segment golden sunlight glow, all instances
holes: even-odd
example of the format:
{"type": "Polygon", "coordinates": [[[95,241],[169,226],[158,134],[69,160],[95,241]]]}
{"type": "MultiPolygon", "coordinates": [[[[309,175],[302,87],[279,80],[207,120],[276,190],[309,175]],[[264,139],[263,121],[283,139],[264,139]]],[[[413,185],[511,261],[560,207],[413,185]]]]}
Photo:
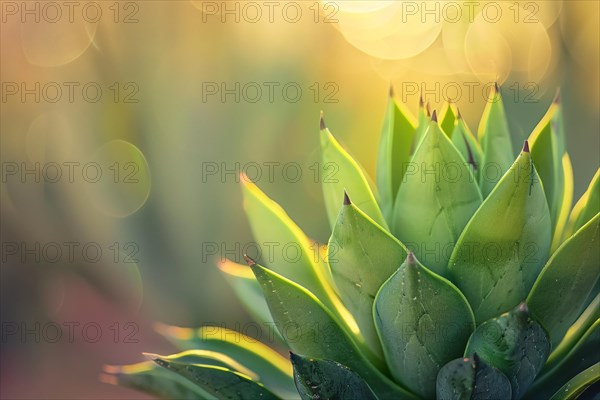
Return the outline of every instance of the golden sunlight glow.
{"type": "Polygon", "coordinates": [[[44,16],[39,22],[35,20],[36,15],[28,16],[21,26],[21,45],[26,58],[31,64],[43,67],[56,67],[72,62],[83,54],[93,41],[102,12],[98,5],[95,11],[88,8],[89,14],[85,18],[73,18],[72,22],[61,14],[65,12],[60,5],[40,2],[41,3],[31,3],[32,8],[42,8],[39,12],[44,16]]]}

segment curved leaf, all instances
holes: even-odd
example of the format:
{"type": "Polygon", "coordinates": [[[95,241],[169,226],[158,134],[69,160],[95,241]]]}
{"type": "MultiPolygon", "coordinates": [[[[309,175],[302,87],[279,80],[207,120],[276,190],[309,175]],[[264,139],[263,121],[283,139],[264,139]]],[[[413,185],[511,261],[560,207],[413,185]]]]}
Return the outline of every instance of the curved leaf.
{"type": "Polygon", "coordinates": [[[358,163],[338,142],[326,127],[321,116],[321,152],[323,168],[333,169],[333,173],[322,177],[322,185],[326,209],[331,229],[335,226],[338,213],[342,205],[342,194],[346,191],[361,210],[381,226],[387,229],[387,225],[371,188],[366,174],[358,163]]]}
{"type": "Polygon", "coordinates": [[[527,296],[548,256],[550,244],[550,218],[547,203],[529,154],[526,147],[512,166],[474,215],[465,228],[451,256],[449,266],[451,279],[465,295],[472,306],[478,324],[514,307],[527,296]]]}
{"type": "Polygon", "coordinates": [[[452,142],[465,161],[467,162],[476,180],[478,181],[483,154],[481,147],[477,140],[470,130],[466,123],[462,118],[462,117],[459,111],[456,122],[452,135],[452,142]]]}
{"type": "Polygon", "coordinates": [[[335,284],[342,301],[355,318],[363,336],[371,349],[383,359],[382,349],[375,328],[373,320],[373,302],[380,287],[397,269],[402,263],[406,256],[406,250],[402,244],[351,203],[347,195],[343,206],[329,242],[329,263],[335,284]]]}
{"type": "Polygon", "coordinates": [[[573,201],[574,183],[573,169],[569,155],[565,152],[562,159],[562,166],[564,173],[564,186],[563,197],[560,208],[557,221],[552,240],[551,252],[554,252],[562,242],[567,222],[570,214],[573,201]]]}
{"type": "Polygon", "coordinates": [[[532,158],[544,188],[550,211],[553,229],[556,228],[563,200],[565,187],[565,172],[563,168],[563,156],[565,153],[565,138],[561,106],[557,96],[542,119],[534,129],[528,140],[531,147],[532,158]]]}
{"type": "Polygon", "coordinates": [[[187,400],[210,399],[214,397],[201,388],[176,373],[160,367],[149,361],[136,364],[121,366],[104,366],[103,373],[99,378],[103,382],[127,387],[144,392],[162,399],[176,399],[187,400]]]}
{"type": "Polygon", "coordinates": [[[334,360],[350,368],[362,377],[380,398],[415,399],[413,395],[393,383],[372,364],[367,359],[360,351],[349,335],[341,328],[336,320],[317,298],[312,293],[279,275],[249,260],[248,261],[262,287],[277,327],[292,350],[308,357],[317,357],[334,360]]]}
{"type": "Polygon", "coordinates": [[[510,382],[506,376],[499,370],[484,363],[475,353],[472,358],[459,358],[449,362],[440,370],[437,377],[436,390],[438,400],[486,400],[511,399],[511,387],[510,382]]]}
{"type": "Polygon", "coordinates": [[[581,371],[600,361],[600,354],[597,349],[600,348],[600,319],[597,319],[569,350],[567,354],[559,358],[550,359],[531,389],[530,392],[547,398],[548,397],[566,383],[569,378],[574,372],[581,371]]]}
{"type": "Polygon", "coordinates": [[[447,266],[452,248],[469,220],[481,204],[482,198],[472,173],[461,156],[448,138],[440,129],[435,118],[435,110],[431,124],[421,144],[410,162],[411,170],[405,176],[396,198],[392,229],[395,236],[410,249],[414,251],[416,256],[433,271],[443,276],[447,275],[447,266]]]}
{"type": "MultiPolygon", "coordinates": [[[[182,364],[200,364],[226,368],[238,372],[247,376],[254,381],[258,381],[258,375],[238,361],[233,358],[221,353],[208,350],[195,349],[191,350],[187,350],[179,353],[166,356],[156,356],[165,360],[182,364]]],[[[146,354],[150,357],[154,356],[151,354],[146,354]]]]}
{"type": "Polygon", "coordinates": [[[573,378],[556,393],[552,396],[550,400],[573,400],[578,398],[589,387],[600,380],[600,363],[597,363],[579,374],[573,378]]]}
{"type": "Polygon", "coordinates": [[[241,265],[227,259],[219,262],[218,267],[228,283],[232,288],[243,306],[255,320],[261,323],[272,323],[272,318],[263,295],[262,290],[251,270],[245,265],[241,265]]]}
{"type": "Polygon", "coordinates": [[[526,305],[523,303],[515,309],[496,318],[489,320],[477,327],[469,340],[465,353],[466,357],[477,353],[484,361],[502,371],[510,380],[512,388],[512,399],[520,399],[544,365],[550,351],[550,344],[546,334],[541,326],[530,318],[526,305]]]}
{"type": "Polygon", "coordinates": [[[544,371],[552,369],[556,365],[561,362],[582,338],[593,324],[600,318],[600,294],[597,293],[595,297],[585,310],[568,330],[563,339],[556,348],[552,351],[544,368],[544,371]]]}
{"type": "Polygon", "coordinates": [[[481,143],[483,151],[481,170],[479,177],[479,182],[482,194],[485,199],[492,191],[496,184],[511,166],[514,159],[511,140],[508,123],[499,87],[496,85],[487,102],[480,123],[478,131],[479,142],[481,143]]]}
{"type": "Polygon", "coordinates": [[[259,398],[264,399],[277,399],[279,398],[261,384],[252,380],[250,377],[238,372],[225,368],[217,366],[198,364],[189,364],[172,360],[171,358],[152,354],[147,354],[156,364],[178,374],[192,382],[213,396],[219,399],[246,399],[250,400],[259,398]]]}
{"type": "Polygon", "coordinates": [[[339,319],[349,331],[354,333],[357,331],[354,323],[335,292],[330,281],[327,269],[322,259],[318,256],[319,250],[277,203],[270,199],[255,185],[246,178],[243,181],[244,206],[251,225],[254,237],[260,246],[271,246],[263,249],[262,254],[268,257],[268,265],[276,272],[306,288],[318,297],[339,319]]]}
{"type": "Polygon", "coordinates": [[[349,368],[335,361],[310,358],[304,357],[290,352],[290,358],[294,368],[294,377],[297,389],[300,395],[303,400],[324,399],[337,399],[342,400],[346,399],[377,400],[375,395],[363,379],[349,368]]]}
{"type": "Polygon", "coordinates": [[[392,377],[415,393],[426,398],[434,397],[437,374],[441,367],[451,360],[461,355],[471,333],[475,327],[473,315],[465,298],[450,282],[426,269],[418,263],[410,252],[404,264],[383,284],[376,297],[373,310],[375,323],[392,377]]]}
{"type": "MultiPolygon", "coordinates": [[[[156,330],[162,335],[182,350],[204,350],[219,353],[236,361],[252,373],[246,375],[256,375],[258,380],[274,392],[285,398],[297,395],[293,379],[292,368],[288,360],[276,351],[256,339],[235,331],[215,326],[205,326],[197,329],[185,328],[157,324],[156,330]]],[[[261,338],[265,336],[272,342],[278,332],[274,324],[257,327],[261,338]]]]}
{"type": "Polygon", "coordinates": [[[401,183],[404,172],[404,166],[410,161],[411,149],[415,133],[415,125],[414,118],[408,110],[396,103],[393,98],[393,92],[390,88],[390,94],[387,106],[382,129],[377,161],[376,176],[376,181],[380,199],[382,212],[387,221],[391,221],[395,196],[401,183]]]}
{"type": "Polygon", "coordinates": [[[553,348],[561,341],[569,328],[586,306],[585,302],[600,278],[600,213],[585,225],[563,244],[550,259],[535,283],[527,299],[527,303],[532,315],[548,332],[553,348]]]}
{"type": "Polygon", "coordinates": [[[574,207],[569,218],[569,220],[565,229],[564,238],[568,238],[582,226],[598,213],[600,210],[600,170],[599,168],[592,179],[588,188],[586,191],[578,201],[574,207]]]}

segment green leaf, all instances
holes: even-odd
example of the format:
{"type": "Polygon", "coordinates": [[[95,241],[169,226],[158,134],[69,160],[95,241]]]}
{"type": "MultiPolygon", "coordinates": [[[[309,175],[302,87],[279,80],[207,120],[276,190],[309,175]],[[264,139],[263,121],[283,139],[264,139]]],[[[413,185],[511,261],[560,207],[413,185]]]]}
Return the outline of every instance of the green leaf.
{"type": "MultiPolygon", "coordinates": [[[[539,394],[545,398],[549,397],[559,388],[566,383],[569,377],[576,371],[581,371],[600,361],[600,352],[597,351],[600,346],[600,319],[596,319],[581,336],[575,336],[572,340],[576,343],[564,343],[569,346],[567,351],[562,351],[558,352],[552,353],[546,365],[535,382],[530,391],[532,393],[539,394]]],[[[596,318],[599,310],[595,310],[596,318]]],[[[578,334],[581,332],[574,332],[573,333],[578,334]]]]}
{"type": "Polygon", "coordinates": [[[561,203],[561,207],[558,213],[558,217],[554,231],[552,241],[551,252],[553,252],[557,249],[564,239],[563,239],[567,222],[570,214],[573,201],[574,181],[573,171],[571,161],[569,155],[565,152],[562,159],[562,166],[564,173],[564,184],[563,197],[561,203]]]}
{"type": "Polygon", "coordinates": [[[506,376],[499,370],[484,363],[475,353],[472,358],[459,358],[449,362],[439,372],[436,385],[437,399],[442,400],[486,400],[511,399],[511,387],[510,382],[506,376]]]}
{"type": "MultiPolygon", "coordinates": [[[[247,375],[256,376],[258,380],[271,390],[285,399],[297,395],[293,379],[292,369],[288,360],[276,351],[256,339],[235,331],[215,326],[205,326],[197,329],[183,328],[158,324],[156,330],[179,348],[183,350],[204,350],[222,354],[244,366],[247,375]],[[252,373],[247,373],[248,369],[252,373]]],[[[272,341],[278,333],[274,324],[249,328],[253,331],[259,330],[259,338],[264,338],[272,341]]]]}
{"type": "Polygon", "coordinates": [[[471,217],[480,206],[482,199],[474,177],[461,156],[448,138],[440,129],[435,118],[435,110],[431,124],[427,132],[410,163],[411,169],[407,173],[397,195],[394,211],[393,233],[403,243],[429,268],[438,274],[446,277],[448,262],[453,246],[471,217]]]}
{"type": "Polygon", "coordinates": [[[218,366],[199,364],[189,364],[173,360],[172,358],[158,355],[147,354],[156,364],[166,369],[174,372],[187,379],[218,399],[246,399],[250,400],[259,398],[264,399],[277,399],[279,398],[261,384],[252,380],[249,376],[243,374],[229,369],[218,366]]]}
{"type": "Polygon", "coordinates": [[[430,123],[430,115],[431,117],[429,102],[424,105],[422,97],[421,96],[419,103],[419,108],[417,116],[417,125],[414,138],[411,154],[413,154],[419,146],[421,142],[425,135],[430,123]]]}
{"type": "Polygon", "coordinates": [[[534,163],[544,188],[550,211],[553,229],[556,228],[564,196],[565,184],[565,172],[563,168],[563,156],[565,153],[565,138],[562,114],[562,111],[557,97],[553,102],[544,116],[533,131],[528,140],[531,146],[531,152],[534,163]]]}
{"type": "Polygon", "coordinates": [[[430,398],[435,396],[436,377],[441,367],[451,360],[461,355],[471,333],[475,327],[473,315],[465,298],[454,285],[420,265],[410,252],[404,264],[383,284],[376,297],[373,310],[375,322],[389,368],[393,377],[410,390],[423,397],[430,398]]]}
{"type": "MultiPolygon", "coordinates": [[[[242,373],[257,382],[259,378],[258,375],[237,360],[224,354],[215,351],[198,349],[194,349],[167,356],[156,356],[164,359],[168,361],[183,364],[200,364],[221,367],[233,370],[242,373]]],[[[148,354],[146,355],[152,358],[156,355],[148,354]]]]}
{"type": "Polygon", "coordinates": [[[578,230],[582,226],[600,212],[600,169],[598,169],[585,193],[575,205],[571,214],[565,230],[565,237],[568,237],[578,230]]]}
{"type": "Polygon", "coordinates": [[[342,205],[342,194],[346,191],[358,207],[381,226],[387,229],[387,225],[377,202],[376,196],[371,189],[367,176],[361,167],[339,143],[325,126],[323,119],[321,117],[321,156],[324,169],[333,170],[333,173],[324,175],[321,179],[327,213],[332,230],[335,225],[338,213],[342,205]]]}
{"type": "Polygon", "coordinates": [[[449,267],[451,279],[465,295],[473,309],[477,322],[481,323],[514,307],[527,296],[548,256],[551,238],[550,218],[547,203],[529,153],[523,151],[512,166],[468,223],[459,239],[450,259],[449,267]]]}
{"type": "Polygon", "coordinates": [[[353,371],[347,367],[335,361],[311,358],[304,357],[294,353],[290,353],[290,358],[294,368],[294,376],[297,389],[300,395],[303,400],[324,399],[337,399],[342,400],[346,399],[377,400],[375,395],[363,379],[353,371]]]}
{"type": "Polygon", "coordinates": [[[600,318],[600,295],[596,289],[596,296],[587,306],[585,311],[578,317],[574,324],[570,327],[562,341],[559,344],[552,352],[549,357],[543,372],[552,369],[564,359],[567,357],[567,356],[595,322],[600,318]]]}
{"type": "Polygon", "coordinates": [[[450,138],[452,137],[455,125],[456,117],[457,119],[457,114],[455,113],[453,104],[447,100],[444,105],[440,112],[440,127],[445,134],[450,138]]]}
{"type": "Polygon", "coordinates": [[[513,153],[511,140],[508,123],[500,91],[497,85],[496,86],[487,102],[480,123],[478,131],[479,142],[482,144],[483,154],[481,169],[479,176],[479,182],[484,199],[490,194],[497,183],[510,167],[513,161],[513,153]]]}
{"type": "Polygon", "coordinates": [[[276,272],[306,288],[318,297],[341,321],[345,321],[344,316],[347,312],[332,287],[324,261],[318,255],[318,247],[309,240],[304,233],[278,204],[269,198],[254,184],[246,178],[242,179],[243,185],[244,204],[256,242],[262,247],[262,254],[268,257],[268,265],[276,272]]]}
{"type": "Polygon", "coordinates": [[[556,393],[552,397],[550,400],[572,400],[576,399],[588,389],[592,385],[600,380],[600,363],[597,363],[579,374],[573,378],[556,393]]]}
{"type": "Polygon", "coordinates": [[[362,377],[380,398],[415,399],[413,395],[393,383],[371,363],[359,349],[347,332],[341,328],[336,320],[326,308],[313,294],[289,280],[253,262],[248,260],[263,290],[278,329],[293,351],[308,357],[315,357],[334,360],[350,368],[362,377]]]}
{"type": "Polygon", "coordinates": [[[550,259],[535,283],[527,299],[527,303],[532,315],[548,332],[553,348],[561,341],[569,328],[586,306],[586,301],[600,277],[600,213],[585,225],[563,244],[550,259]]]}
{"type": "Polygon", "coordinates": [[[406,110],[394,101],[392,89],[390,92],[382,129],[377,161],[376,176],[377,187],[379,192],[382,211],[386,221],[390,221],[392,215],[395,196],[401,183],[404,172],[404,166],[410,161],[411,153],[411,147],[413,143],[415,132],[415,124],[413,116],[406,110]]]}
{"type": "Polygon", "coordinates": [[[406,250],[401,243],[351,203],[347,196],[330,239],[328,257],[334,281],[342,301],[356,320],[362,335],[373,352],[377,354],[382,358],[382,350],[375,328],[373,320],[373,302],[379,288],[397,269],[402,263],[406,256],[406,250]]]}
{"type": "Polygon", "coordinates": [[[600,361],[600,354],[597,349],[600,348],[600,319],[596,319],[593,323],[569,350],[566,354],[560,356],[560,358],[551,356],[554,359],[549,359],[546,365],[530,391],[532,393],[539,394],[547,398],[559,388],[566,383],[569,377],[573,375],[574,371],[581,371],[600,361]]]}
{"type": "Polygon", "coordinates": [[[461,116],[459,111],[456,122],[452,135],[452,142],[465,161],[466,161],[478,182],[483,154],[481,147],[477,140],[461,116]]]}
{"type": "Polygon", "coordinates": [[[104,373],[99,377],[103,382],[127,387],[144,392],[162,399],[178,399],[187,400],[210,399],[215,398],[193,383],[178,374],[160,367],[149,361],[136,364],[121,366],[104,366],[104,373]]]}
{"type": "Polygon", "coordinates": [[[218,263],[219,268],[228,283],[232,288],[243,306],[255,320],[261,323],[271,323],[272,319],[266,302],[263,295],[262,290],[251,270],[245,265],[241,265],[226,259],[218,263]]]}
{"type": "Polygon", "coordinates": [[[510,380],[512,388],[512,399],[520,399],[542,368],[550,352],[550,344],[546,334],[541,326],[530,318],[526,304],[522,303],[517,308],[479,325],[469,340],[465,353],[466,357],[477,353],[484,361],[502,371],[510,380]]]}

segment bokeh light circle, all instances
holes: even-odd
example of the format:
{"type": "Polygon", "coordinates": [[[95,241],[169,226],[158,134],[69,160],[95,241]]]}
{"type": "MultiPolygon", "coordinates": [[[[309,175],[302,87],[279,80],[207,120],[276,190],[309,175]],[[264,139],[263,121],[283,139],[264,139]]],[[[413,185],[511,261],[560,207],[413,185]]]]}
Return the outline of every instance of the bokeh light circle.
{"type": "Polygon", "coordinates": [[[358,12],[356,6],[350,7],[351,13],[344,10],[343,2],[339,2],[339,9],[335,16],[337,27],[347,41],[354,46],[365,53],[378,58],[390,60],[410,58],[426,50],[438,37],[442,28],[442,21],[436,18],[427,18],[423,20],[419,14],[406,13],[406,5],[415,2],[397,1],[391,2],[381,2],[376,7],[370,8],[368,12],[358,12]]]}
{"type": "Polygon", "coordinates": [[[482,81],[496,80],[500,83],[504,82],[511,73],[524,73],[527,78],[534,82],[540,81],[546,73],[551,62],[552,52],[551,42],[545,27],[539,20],[530,20],[525,18],[526,10],[515,3],[500,2],[495,4],[494,13],[481,9],[470,25],[466,33],[464,42],[466,59],[472,72],[482,81]]]}
{"type": "Polygon", "coordinates": [[[30,161],[43,163],[49,161],[57,162],[67,160],[71,152],[72,140],[72,129],[68,120],[61,114],[54,112],[48,112],[40,115],[31,123],[27,132],[26,143],[27,154],[30,161]]]}
{"type": "MultiPolygon", "coordinates": [[[[29,63],[43,67],[54,67],[64,65],[71,62],[81,56],[93,42],[99,21],[103,18],[110,18],[110,16],[102,16],[103,10],[99,3],[92,2],[81,4],[73,2],[69,5],[61,2],[31,2],[32,13],[23,15],[24,20],[21,25],[21,43],[24,54],[29,63]]],[[[25,1],[22,5],[28,5],[25,1]]]]}
{"type": "Polygon", "coordinates": [[[133,214],[145,204],[150,192],[151,183],[149,166],[142,152],[134,145],[123,140],[113,140],[102,146],[91,158],[86,164],[83,174],[87,193],[90,202],[99,210],[109,216],[120,218],[133,214]]]}

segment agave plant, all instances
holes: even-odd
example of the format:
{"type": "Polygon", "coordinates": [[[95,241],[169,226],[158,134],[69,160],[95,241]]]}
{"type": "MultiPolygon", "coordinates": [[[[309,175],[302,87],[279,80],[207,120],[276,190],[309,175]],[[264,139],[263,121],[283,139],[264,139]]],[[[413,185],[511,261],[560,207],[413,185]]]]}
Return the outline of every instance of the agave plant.
{"type": "Polygon", "coordinates": [[[599,242],[600,178],[597,171],[587,191],[571,211],[573,184],[571,164],[566,150],[561,105],[557,96],[515,159],[500,90],[496,87],[487,103],[477,134],[473,135],[454,104],[447,104],[439,115],[421,102],[417,119],[390,97],[382,130],[375,186],[360,166],[330,133],[321,116],[321,143],[323,167],[335,166],[336,175],[321,183],[332,234],[323,257],[315,257],[315,245],[280,207],[250,182],[243,183],[244,203],[257,243],[294,243],[300,251],[293,257],[275,252],[267,268],[246,256],[249,268],[227,260],[219,266],[251,314],[278,329],[273,339],[289,349],[289,359],[255,339],[221,328],[207,326],[196,329],[161,326],[157,329],[182,349],[182,353],[166,356],[148,354],[150,361],[135,365],[106,367],[103,379],[169,398],[253,399],[258,398],[345,399],[573,399],[598,389],[594,385],[600,378],[599,242]]]}

